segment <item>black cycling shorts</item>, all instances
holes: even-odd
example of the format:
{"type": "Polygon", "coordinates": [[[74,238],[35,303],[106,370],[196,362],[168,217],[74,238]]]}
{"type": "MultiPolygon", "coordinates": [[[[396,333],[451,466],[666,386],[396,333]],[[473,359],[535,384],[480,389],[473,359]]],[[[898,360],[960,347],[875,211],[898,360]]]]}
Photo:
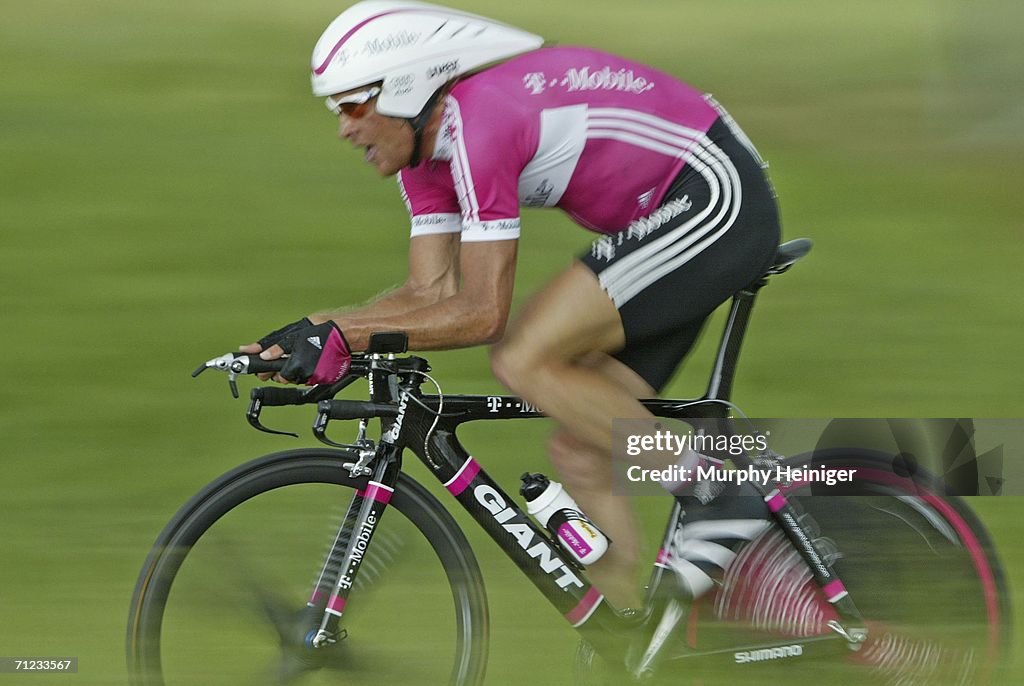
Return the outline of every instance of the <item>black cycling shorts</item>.
{"type": "Polygon", "coordinates": [[[734,123],[725,115],[714,123],[669,190],[661,206],[645,219],[636,220],[621,232],[599,238],[581,259],[596,275],[619,311],[625,332],[625,347],[614,355],[660,392],[695,342],[704,323],[717,306],[764,274],[774,259],[781,234],[774,194],[757,152],[734,123]]]}

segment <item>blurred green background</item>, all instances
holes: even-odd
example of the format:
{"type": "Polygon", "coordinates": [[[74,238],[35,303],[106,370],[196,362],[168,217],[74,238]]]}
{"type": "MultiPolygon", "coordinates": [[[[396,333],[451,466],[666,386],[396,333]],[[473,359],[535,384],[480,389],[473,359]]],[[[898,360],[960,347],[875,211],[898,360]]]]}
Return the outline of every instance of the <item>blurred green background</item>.
{"type": "MultiPolygon", "coordinates": [[[[205,482],[246,459],[300,442],[260,435],[244,426],[242,401],[231,401],[222,378],[189,379],[194,365],[318,308],[362,301],[403,278],[408,220],[393,180],[380,181],[357,153],[335,139],[336,123],[308,93],[307,62],[314,39],[344,5],[320,0],[293,3],[178,0],[174,3],[45,0],[6,4],[0,28],[0,318],[8,362],[1,394],[0,655],[79,655],[78,675],[34,678],[33,683],[124,684],[123,630],[136,574],[153,539],[178,506],[205,482]]],[[[1018,36],[1024,10],[1009,0],[830,3],[683,0],[566,2],[466,0],[458,6],[523,26],[559,42],[593,44],[655,65],[715,94],[769,158],[788,238],[810,235],[817,244],[809,259],[764,292],[748,336],[735,397],[748,414],[764,416],[1020,417],[1022,306],[1024,47],[1018,36]]],[[[568,678],[574,636],[557,614],[538,603],[536,611],[522,609],[527,584],[487,540],[473,534],[492,602],[492,682],[505,684],[528,650],[544,656],[553,684],[568,678]]],[[[588,245],[589,237],[556,212],[527,211],[516,298],[518,302],[588,245]]],[[[537,422],[474,428],[465,440],[499,480],[510,485],[523,469],[544,469],[544,424],[537,422]]],[[[1024,501],[990,497],[974,503],[1000,546],[1013,588],[1024,592],[1024,501]]],[[[495,392],[484,349],[430,356],[448,392],[495,392]]],[[[707,368],[710,337],[667,392],[680,395],[698,392],[707,368]]],[[[283,411],[267,420],[304,428],[311,416],[283,411]]],[[[23,679],[0,673],[0,685],[23,679]]]]}

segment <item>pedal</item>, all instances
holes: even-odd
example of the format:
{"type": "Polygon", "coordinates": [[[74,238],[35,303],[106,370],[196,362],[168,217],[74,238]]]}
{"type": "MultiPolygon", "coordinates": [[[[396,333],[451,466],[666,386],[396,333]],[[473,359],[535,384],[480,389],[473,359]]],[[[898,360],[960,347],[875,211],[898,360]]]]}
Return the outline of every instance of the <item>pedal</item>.
{"type": "Polygon", "coordinates": [[[666,650],[669,640],[675,633],[676,629],[686,617],[686,609],[684,604],[677,599],[670,599],[666,605],[650,638],[638,659],[631,655],[627,656],[627,670],[636,680],[646,680],[653,677],[658,666],[666,656],[666,650]]]}
{"type": "Polygon", "coordinates": [[[826,623],[829,628],[844,638],[849,644],[850,649],[854,651],[860,650],[863,645],[867,640],[868,636],[868,632],[866,628],[862,627],[845,628],[838,620],[831,620],[826,623]]]}

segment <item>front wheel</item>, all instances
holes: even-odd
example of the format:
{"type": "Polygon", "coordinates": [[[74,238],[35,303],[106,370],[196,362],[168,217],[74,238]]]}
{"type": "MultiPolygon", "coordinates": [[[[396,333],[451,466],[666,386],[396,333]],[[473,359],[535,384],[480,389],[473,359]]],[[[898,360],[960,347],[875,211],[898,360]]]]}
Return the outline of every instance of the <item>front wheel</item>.
{"type": "Polygon", "coordinates": [[[342,618],[343,639],[324,649],[307,648],[304,641],[310,626],[319,623],[320,611],[306,607],[355,491],[365,486],[365,479],[352,479],[342,464],[356,459],[345,451],[313,449],[276,453],[244,465],[214,481],[182,508],[159,537],[140,574],[130,612],[127,640],[128,667],[137,686],[244,684],[382,683],[477,684],[483,681],[487,655],[488,613],[482,577],[465,537],[447,511],[420,484],[401,474],[388,508],[379,521],[342,618]]]}

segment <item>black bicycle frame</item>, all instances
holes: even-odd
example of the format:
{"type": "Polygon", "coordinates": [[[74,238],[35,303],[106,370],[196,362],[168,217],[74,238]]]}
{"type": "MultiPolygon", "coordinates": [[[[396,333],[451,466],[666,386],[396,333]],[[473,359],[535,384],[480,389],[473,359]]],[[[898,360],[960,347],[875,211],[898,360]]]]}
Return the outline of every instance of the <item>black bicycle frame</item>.
{"type": "MultiPolygon", "coordinates": [[[[406,390],[398,389],[398,372],[389,367],[389,358],[379,354],[370,373],[371,401],[322,400],[315,431],[323,438],[329,419],[382,418],[383,436],[372,461],[373,471],[351,505],[345,522],[351,533],[343,565],[330,595],[319,584],[310,605],[320,603],[325,612],[318,639],[336,636],[347,596],[365,550],[396,486],[404,448],[412,451],[563,616],[605,657],[621,658],[627,642],[621,638],[637,626],[638,618],[623,616],[603,601],[602,593],[587,581],[582,567],[502,489],[460,443],[455,433],[459,425],[470,421],[542,417],[542,411],[513,396],[419,396],[420,379],[411,380],[408,373],[406,390]]],[[[691,401],[643,400],[643,404],[656,416],[681,419],[725,419],[741,343],[757,292],[767,281],[763,279],[735,295],[705,397],[691,401]]],[[[831,625],[844,646],[861,643],[866,637],[863,618],[843,585],[798,519],[797,511],[779,490],[756,486],[773,517],[805,561],[828,602],[834,606],[842,620],[831,625]]],[[[753,649],[798,643],[807,648],[826,642],[818,637],[748,647],[753,649]]],[[[753,467],[752,459],[743,454],[732,458],[739,469],[753,467]]],[[[731,650],[703,654],[731,658],[731,650]]],[[[662,545],[667,550],[674,515],[662,545]]],[[[656,567],[652,584],[662,572],[656,567]]]]}

